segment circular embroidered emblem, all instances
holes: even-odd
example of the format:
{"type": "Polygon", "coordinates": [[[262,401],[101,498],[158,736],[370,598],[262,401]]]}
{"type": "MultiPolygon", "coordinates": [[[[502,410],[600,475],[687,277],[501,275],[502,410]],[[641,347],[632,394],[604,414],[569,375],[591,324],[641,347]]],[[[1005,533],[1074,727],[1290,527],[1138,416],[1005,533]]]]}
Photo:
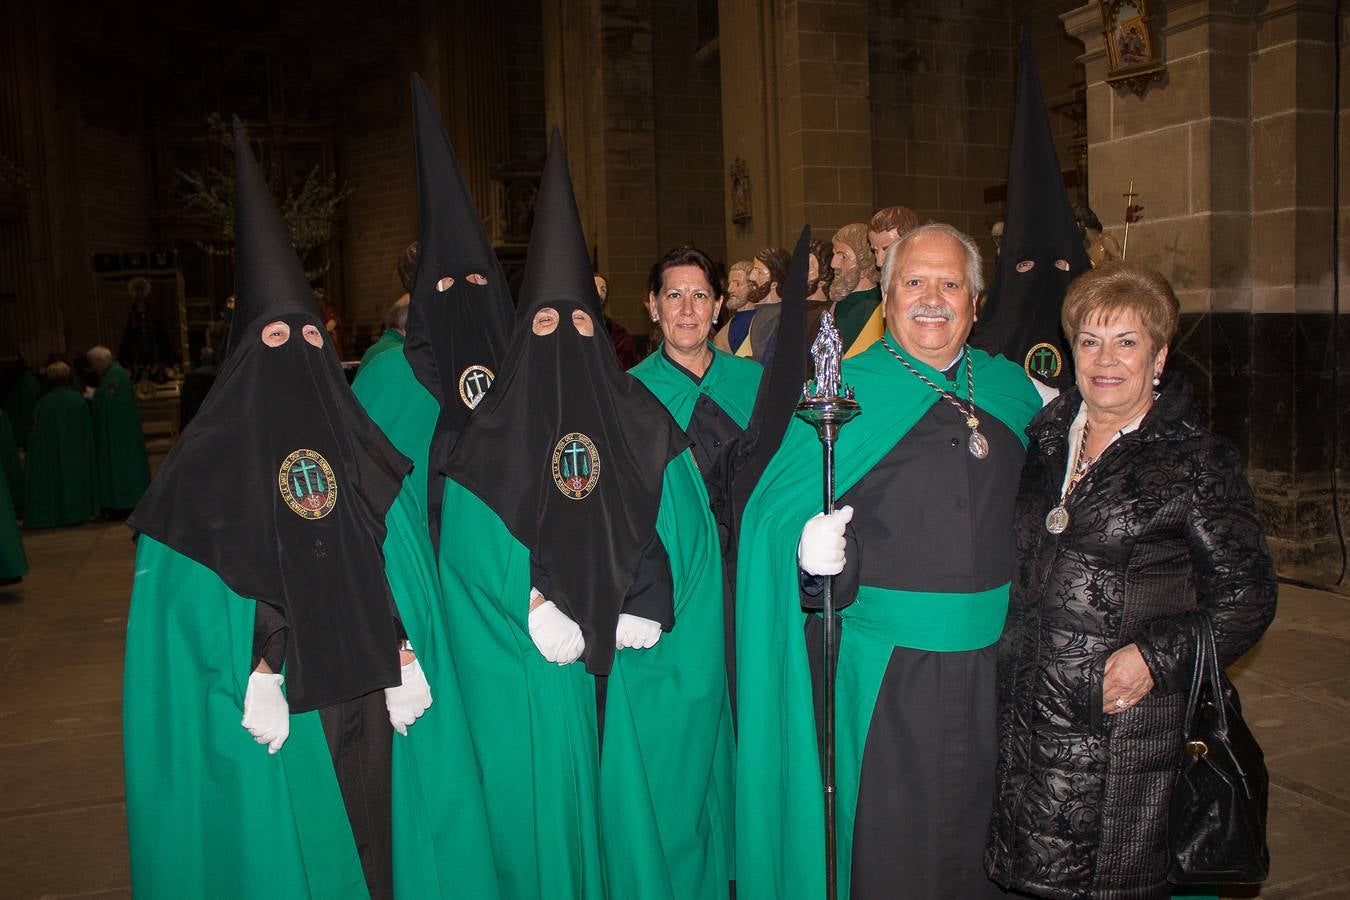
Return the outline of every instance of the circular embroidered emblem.
{"type": "Polygon", "coordinates": [[[492,384],[495,377],[493,372],[483,365],[475,364],[463,370],[458,382],[458,392],[463,403],[471,410],[477,406],[492,384]]]}
{"type": "Polygon", "coordinates": [[[313,450],[299,449],[288,455],[280,466],[278,477],[278,485],[283,500],[290,509],[304,519],[315,520],[322,518],[332,511],[336,503],[338,487],[332,468],[324,457],[313,450]]]}
{"type": "Polygon", "coordinates": [[[1053,378],[1059,376],[1062,371],[1062,357],[1059,349],[1050,343],[1042,342],[1032,346],[1025,357],[1024,370],[1028,376],[1039,376],[1043,378],[1053,378]]]}
{"type": "Polygon", "coordinates": [[[556,486],[569,499],[582,500],[594,490],[600,476],[601,464],[599,455],[592,441],[582,433],[565,434],[556,445],[552,457],[552,473],[556,486]]]}

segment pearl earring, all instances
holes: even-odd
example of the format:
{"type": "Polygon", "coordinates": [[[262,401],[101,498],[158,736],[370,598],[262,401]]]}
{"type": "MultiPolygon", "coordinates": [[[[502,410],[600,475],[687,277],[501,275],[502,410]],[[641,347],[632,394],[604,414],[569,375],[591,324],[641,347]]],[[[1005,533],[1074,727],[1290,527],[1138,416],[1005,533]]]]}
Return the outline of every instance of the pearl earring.
{"type": "Polygon", "coordinates": [[[1155,375],[1152,380],[1152,384],[1156,387],[1160,385],[1160,372],[1154,374],[1155,375]]]}

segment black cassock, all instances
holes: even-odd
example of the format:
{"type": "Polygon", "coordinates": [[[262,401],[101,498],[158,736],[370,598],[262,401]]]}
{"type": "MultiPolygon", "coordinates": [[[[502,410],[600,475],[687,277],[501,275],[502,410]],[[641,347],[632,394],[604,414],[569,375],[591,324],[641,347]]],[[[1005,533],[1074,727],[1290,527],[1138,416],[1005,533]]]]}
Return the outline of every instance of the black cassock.
{"type": "MultiPolygon", "coordinates": [[[[997,745],[995,684],[997,645],[961,652],[937,652],[895,647],[886,668],[865,742],[853,839],[851,893],[853,898],[973,898],[1005,896],[984,874],[982,858],[992,806],[997,745]]],[[[836,605],[843,608],[855,598],[859,584],[899,591],[967,593],[986,591],[1010,581],[1014,559],[1012,515],[1025,450],[1016,435],[993,415],[977,407],[981,432],[990,440],[990,455],[981,461],[968,453],[966,418],[947,402],[939,402],[837,503],[855,508],[847,533],[846,568],[835,580],[836,605]]],[[[821,618],[808,617],[806,633],[820,724],[821,618]]],[[[819,609],[823,579],[802,575],[802,603],[807,609],[819,609]]]]}

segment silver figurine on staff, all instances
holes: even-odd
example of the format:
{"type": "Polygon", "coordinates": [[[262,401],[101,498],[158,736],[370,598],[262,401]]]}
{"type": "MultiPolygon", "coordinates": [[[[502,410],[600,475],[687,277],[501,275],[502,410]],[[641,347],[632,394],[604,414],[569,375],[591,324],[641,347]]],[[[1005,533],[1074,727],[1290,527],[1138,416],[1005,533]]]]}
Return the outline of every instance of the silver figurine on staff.
{"type": "MultiPolygon", "coordinates": [[[[839,430],[861,412],[852,388],[841,383],[842,342],[830,312],[821,316],[819,332],[811,347],[815,376],[806,383],[795,411],[796,416],[808,422],[815,428],[822,446],[823,468],[823,512],[828,515],[835,511],[835,475],[834,450],[839,430]]],[[[837,900],[835,744],[835,716],[834,712],[838,627],[833,597],[833,576],[825,576],[823,595],[823,663],[822,690],[824,803],[825,807],[826,899],[837,900]]]]}

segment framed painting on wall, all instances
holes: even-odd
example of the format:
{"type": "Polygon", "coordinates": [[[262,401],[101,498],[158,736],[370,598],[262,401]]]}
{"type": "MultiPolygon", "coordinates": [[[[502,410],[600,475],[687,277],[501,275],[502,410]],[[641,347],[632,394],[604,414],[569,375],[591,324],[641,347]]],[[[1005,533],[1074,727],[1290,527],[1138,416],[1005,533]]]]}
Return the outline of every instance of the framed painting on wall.
{"type": "Polygon", "coordinates": [[[1165,64],[1154,26],[1148,0],[1099,0],[1108,57],[1107,82],[1117,86],[1125,86],[1141,97],[1150,82],[1161,79],[1165,71],[1165,64]]]}

